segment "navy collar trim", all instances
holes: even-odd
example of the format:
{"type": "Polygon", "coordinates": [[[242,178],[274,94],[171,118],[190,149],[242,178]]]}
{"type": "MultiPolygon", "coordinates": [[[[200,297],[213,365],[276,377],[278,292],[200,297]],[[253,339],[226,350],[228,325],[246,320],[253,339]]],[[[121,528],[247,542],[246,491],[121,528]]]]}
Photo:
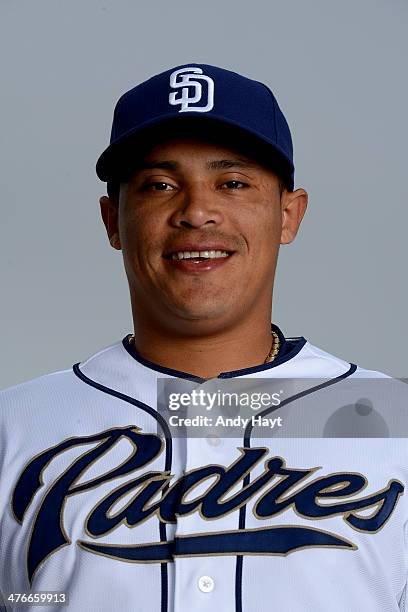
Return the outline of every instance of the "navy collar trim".
{"type": "MultiPolygon", "coordinates": [[[[278,326],[272,323],[272,328],[277,334],[281,343],[279,352],[276,358],[272,362],[242,369],[224,372],[220,373],[216,378],[223,379],[233,378],[267,370],[274,368],[288,361],[298,354],[306,343],[306,339],[301,337],[286,339],[278,326]]],[[[189,373],[162,366],[142,357],[135,347],[129,343],[130,333],[122,339],[122,344],[126,351],[137,361],[148,368],[164,374],[197,382],[203,383],[210,379],[199,377],[189,373]]]]}

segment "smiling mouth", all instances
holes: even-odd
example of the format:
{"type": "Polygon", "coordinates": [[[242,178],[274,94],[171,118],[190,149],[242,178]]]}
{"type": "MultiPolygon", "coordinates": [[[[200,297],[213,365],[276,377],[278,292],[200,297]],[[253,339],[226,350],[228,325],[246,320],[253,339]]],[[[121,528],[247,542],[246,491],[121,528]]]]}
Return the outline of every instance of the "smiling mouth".
{"type": "Polygon", "coordinates": [[[230,257],[233,253],[232,251],[210,250],[206,250],[202,251],[179,251],[168,254],[164,256],[165,259],[173,261],[179,261],[183,260],[196,261],[198,262],[207,260],[224,259],[230,257]]]}
{"type": "Polygon", "coordinates": [[[167,266],[171,269],[176,270],[181,273],[189,275],[198,275],[202,273],[209,273],[229,264],[227,263],[234,257],[235,251],[213,250],[208,249],[200,251],[179,251],[171,252],[163,256],[167,266]]]}

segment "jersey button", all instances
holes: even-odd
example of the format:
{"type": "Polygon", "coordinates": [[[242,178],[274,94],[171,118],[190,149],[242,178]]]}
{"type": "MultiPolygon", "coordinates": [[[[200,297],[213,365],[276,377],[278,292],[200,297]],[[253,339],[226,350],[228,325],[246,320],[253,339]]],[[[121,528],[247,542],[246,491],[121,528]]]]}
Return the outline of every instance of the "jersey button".
{"type": "Polygon", "coordinates": [[[207,576],[201,576],[198,581],[198,588],[199,588],[201,592],[206,593],[212,592],[214,588],[214,581],[211,577],[207,576]]]}
{"type": "Polygon", "coordinates": [[[221,441],[219,436],[215,434],[208,434],[206,437],[207,443],[211,446],[215,447],[220,445],[221,441]]]}

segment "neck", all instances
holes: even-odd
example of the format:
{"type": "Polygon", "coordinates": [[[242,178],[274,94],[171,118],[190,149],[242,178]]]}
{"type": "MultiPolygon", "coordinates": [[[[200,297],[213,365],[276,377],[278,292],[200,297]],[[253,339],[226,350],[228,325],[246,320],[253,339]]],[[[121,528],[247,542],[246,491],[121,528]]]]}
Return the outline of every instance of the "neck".
{"type": "Polygon", "coordinates": [[[222,372],[231,371],[255,366],[263,364],[271,348],[272,341],[271,328],[271,313],[260,321],[246,320],[234,325],[224,327],[220,330],[197,334],[197,330],[193,333],[181,333],[179,329],[163,328],[158,325],[147,324],[146,319],[142,322],[139,317],[134,320],[134,343],[137,350],[142,357],[161,366],[189,373],[204,378],[215,378],[222,372]]]}

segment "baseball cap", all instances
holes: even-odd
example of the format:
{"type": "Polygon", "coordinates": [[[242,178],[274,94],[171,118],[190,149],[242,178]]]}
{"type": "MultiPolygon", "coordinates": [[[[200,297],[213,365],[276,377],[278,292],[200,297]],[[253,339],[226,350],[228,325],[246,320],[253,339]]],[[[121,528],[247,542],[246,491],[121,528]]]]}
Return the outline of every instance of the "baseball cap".
{"type": "Polygon", "coordinates": [[[264,84],[229,70],[207,64],[189,63],[169,69],[152,77],[124,93],[117,102],[115,107],[109,145],[100,156],[96,165],[96,173],[103,182],[118,182],[129,177],[139,149],[149,143],[164,136],[169,129],[175,134],[185,131],[186,126],[201,130],[204,135],[210,132],[233,136],[252,144],[253,150],[260,153],[266,162],[270,159],[279,166],[279,173],[290,191],[294,188],[293,146],[289,126],[271,90],[264,84]]]}

